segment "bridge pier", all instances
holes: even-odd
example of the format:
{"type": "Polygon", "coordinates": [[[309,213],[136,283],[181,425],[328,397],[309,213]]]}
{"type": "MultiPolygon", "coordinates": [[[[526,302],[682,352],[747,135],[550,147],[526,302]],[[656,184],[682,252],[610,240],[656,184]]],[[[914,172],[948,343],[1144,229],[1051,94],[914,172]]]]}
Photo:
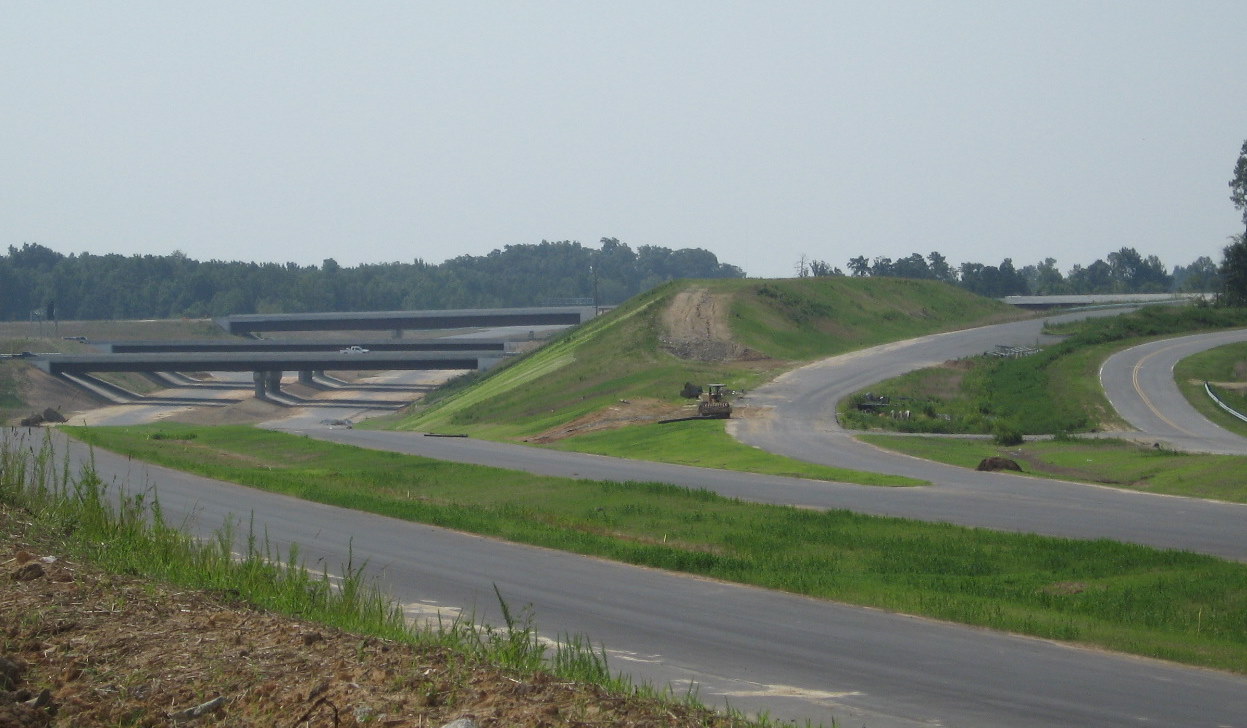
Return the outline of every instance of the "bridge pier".
{"type": "Polygon", "coordinates": [[[269,370],[265,371],[253,371],[254,389],[254,396],[258,399],[266,399],[267,393],[280,393],[280,389],[282,373],[282,370],[269,370]]]}
{"type": "Polygon", "coordinates": [[[307,385],[314,385],[314,379],[313,381],[314,372],[310,370],[300,370],[298,373],[298,380],[300,384],[307,385]]]}

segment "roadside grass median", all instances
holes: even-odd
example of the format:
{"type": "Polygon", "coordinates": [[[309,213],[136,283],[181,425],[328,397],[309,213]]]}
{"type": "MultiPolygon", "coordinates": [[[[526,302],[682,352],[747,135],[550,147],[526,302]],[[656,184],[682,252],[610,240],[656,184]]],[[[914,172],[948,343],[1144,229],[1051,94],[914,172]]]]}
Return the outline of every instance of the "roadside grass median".
{"type": "Polygon", "coordinates": [[[987,457],[1004,457],[1019,462],[1024,475],[1061,480],[1086,482],[1145,492],[1247,503],[1247,485],[1242,474],[1244,458],[1236,456],[1187,453],[1110,438],[1061,437],[1050,439],[1030,439],[1019,445],[1000,446],[987,439],[910,435],[858,434],[858,439],[876,446],[916,457],[972,469],[987,457]]]}
{"type": "Polygon", "coordinates": [[[1206,556],[1101,540],[1080,541],[855,514],[748,503],[697,490],[656,483],[619,483],[555,478],[357,448],[247,427],[154,426],[66,430],[91,444],[143,460],[309,500],[556,549],[833,600],[1239,672],[1247,672],[1247,565],[1206,556]]]}
{"type": "Polygon", "coordinates": [[[1247,382],[1247,343],[1237,343],[1214,348],[1193,355],[1178,362],[1174,370],[1175,381],[1192,406],[1211,421],[1232,432],[1247,437],[1247,422],[1226,412],[1211,399],[1203,385],[1208,381],[1215,395],[1237,412],[1247,414],[1247,390],[1241,386],[1247,382]]]}
{"type": "Polygon", "coordinates": [[[927,485],[930,481],[821,465],[776,455],[742,443],[725,434],[725,420],[692,420],[665,424],[655,424],[587,433],[551,443],[544,447],[555,449],[650,461],[764,474],[844,482],[865,485],[899,487],[927,485]]]}

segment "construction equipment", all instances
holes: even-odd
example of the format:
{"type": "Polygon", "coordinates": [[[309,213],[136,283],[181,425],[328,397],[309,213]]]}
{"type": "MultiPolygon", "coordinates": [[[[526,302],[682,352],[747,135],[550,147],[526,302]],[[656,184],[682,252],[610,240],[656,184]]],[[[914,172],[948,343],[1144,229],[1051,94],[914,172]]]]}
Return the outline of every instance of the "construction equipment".
{"type": "Polygon", "coordinates": [[[732,406],[725,398],[726,393],[724,384],[708,384],[706,393],[698,404],[698,415],[704,418],[731,418],[732,406]]]}

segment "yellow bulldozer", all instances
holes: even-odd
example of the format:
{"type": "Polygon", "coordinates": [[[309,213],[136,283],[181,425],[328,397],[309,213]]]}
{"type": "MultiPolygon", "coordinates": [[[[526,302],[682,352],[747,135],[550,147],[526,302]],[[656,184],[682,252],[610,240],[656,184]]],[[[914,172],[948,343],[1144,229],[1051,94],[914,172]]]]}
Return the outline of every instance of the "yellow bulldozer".
{"type": "Polygon", "coordinates": [[[725,384],[708,384],[706,393],[701,398],[698,403],[698,415],[704,418],[731,418],[732,406],[726,399],[725,384]]]}

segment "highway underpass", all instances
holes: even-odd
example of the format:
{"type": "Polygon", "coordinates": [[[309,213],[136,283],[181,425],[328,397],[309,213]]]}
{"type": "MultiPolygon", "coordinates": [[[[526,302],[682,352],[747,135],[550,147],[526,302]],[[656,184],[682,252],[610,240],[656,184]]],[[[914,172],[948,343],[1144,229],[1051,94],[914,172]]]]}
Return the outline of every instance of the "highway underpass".
{"type": "Polygon", "coordinates": [[[398,370],[483,370],[498,364],[506,355],[500,351],[477,351],[444,351],[412,352],[394,351],[345,354],[338,352],[217,352],[199,353],[191,352],[73,355],[51,354],[30,358],[30,362],[45,372],[54,376],[108,372],[186,372],[209,371],[252,371],[254,375],[256,397],[264,398],[268,392],[279,392],[282,371],[299,371],[301,380],[309,381],[314,373],[329,370],[375,371],[398,370]]]}
{"type": "Polygon", "coordinates": [[[240,314],[215,319],[216,323],[232,335],[257,335],[262,332],[386,330],[400,334],[405,330],[433,330],[527,326],[572,326],[585,322],[595,316],[595,307],[591,306],[555,307],[362,312],[326,312],[291,314],[240,314]]]}
{"type": "Polygon", "coordinates": [[[502,339],[439,339],[370,341],[366,340],[330,341],[286,340],[282,341],[260,340],[123,341],[94,343],[111,354],[149,353],[185,353],[189,352],[210,353],[237,352],[255,353],[260,352],[337,352],[349,345],[359,345],[371,352],[427,352],[432,351],[455,352],[473,351],[507,352],[509,341],[502,339]]]}
{"type": "Polygon", "coordinates": [[[355,331],[393,331],[395,338],[387,341],[350,341],[351,345],[362,347],[364,352],[346,353],[342,342],[249,340],[223,341],[141,341],[100,343],[110,353],[95,355],[42,354],[30,361],[44,371],[55,376],[116,372],[252,371],[256,398],[264,399],[269,392],[279,392],[282,371],[298,371],[300,382],[311,383],[314,375],[329,370],[383,371],[390,370],[483,370],[491,367],[516,350],[504,338],[400,340],[403,330],[436,330],[509,327],[565,327],[579,324],[595,315],[597,308],[590,306],[527,308],[305,313],[297,314],[244,314],[215,319],[230,334],[256,337],[260,332],[355,331]]]}

